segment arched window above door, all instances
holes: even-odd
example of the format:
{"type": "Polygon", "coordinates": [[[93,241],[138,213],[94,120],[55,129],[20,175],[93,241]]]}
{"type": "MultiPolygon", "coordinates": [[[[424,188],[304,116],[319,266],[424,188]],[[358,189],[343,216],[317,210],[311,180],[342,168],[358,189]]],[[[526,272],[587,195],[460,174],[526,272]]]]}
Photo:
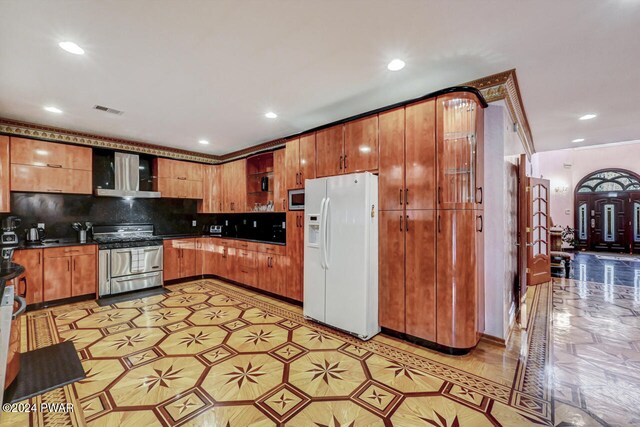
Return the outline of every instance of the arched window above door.
{"type": "Polygon", "coordinates": [[[605,170],[597,171],[587,176],[581,180],[577,187],[576,193],[590,193],[611,192],[640,191],[640,177],[632,172],[620,169],[605,170]]]}

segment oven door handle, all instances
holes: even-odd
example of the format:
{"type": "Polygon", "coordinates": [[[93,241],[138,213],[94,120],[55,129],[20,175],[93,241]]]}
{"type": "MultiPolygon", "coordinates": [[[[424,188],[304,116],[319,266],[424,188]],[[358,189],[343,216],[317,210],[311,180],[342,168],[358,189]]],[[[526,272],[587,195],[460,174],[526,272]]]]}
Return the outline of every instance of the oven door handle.
{"type": "Polygon", "coordinates": [[[12,314],[12,320],[15,320],[17,317],[25,312],[27,305],[26,300],[25,298],[18,295],[14,295],[14,302],[17,302],[19,305],[18,309],[16,312],[12,314]]]}

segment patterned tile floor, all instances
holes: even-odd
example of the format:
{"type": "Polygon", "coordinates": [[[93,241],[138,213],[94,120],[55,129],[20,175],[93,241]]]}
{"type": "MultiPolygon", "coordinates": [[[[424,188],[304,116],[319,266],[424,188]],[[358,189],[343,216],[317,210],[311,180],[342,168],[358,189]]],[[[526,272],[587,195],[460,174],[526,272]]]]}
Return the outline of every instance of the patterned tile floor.
{"type": "MultiPolygon", "coordinates": [[[[23,352],[69,339],[76,345],[88,378],[31,399],[30,403],[70,402],[77,408],[73,413],[2,413],[1,425],[86,425],[95,426],[129,425],[294,426],[432,426],[441,427],[499,425],[598,425],[598,417],[619,425],[635,421],[632,414],[611,411],[610,420],[604,410],[605,399],[597,400],[610,386],[629,385],[618,391],[620,408],[637,402],[630,387],[634,380],[623,379],[623,370],[635,375],[637,359],[629,356],[627,367],[618,366],[626,355],[637,351],[640,335],[626,336],[620,325],[635,327],[634,315],[610,327],[611,331],[619,331],[618,344],[627,339],[627,347],[613,363],[619,371],[614,378],[606,375],[592,389],[579,382],[588,379],[586,363],[575,368],[566,358],[577,357],[573,324],[565,327],[566,336],[554,337],[550,319],[561,323],[564,310],[572,310],[571,292],[581,292],[572,281],[559,282],[554,298],[550,284],[529,289],[530,320],[528,330],[515,333],[507,348],[483,341],[470,355],[459,357],[447,356],[382,335],[366,342],[304,320],[298,307],[218,281],[204,280],[173,286],[170,293],[103,307],[90,302],[30,313],[22,319],[23,352]],[[559,355],[553,365],[552,350],[559,355]],[[555,402],[551,380],[555,382],[555,402]]],[[[584,346],[586,357],[602,356],[612,337],[602,338],[595,350],[584,346]]],[[[623,316],[610,307],[605,315],[623,316]]],[[[591,333],[588,338],[595,344],[596,336],[591,333]]]]}

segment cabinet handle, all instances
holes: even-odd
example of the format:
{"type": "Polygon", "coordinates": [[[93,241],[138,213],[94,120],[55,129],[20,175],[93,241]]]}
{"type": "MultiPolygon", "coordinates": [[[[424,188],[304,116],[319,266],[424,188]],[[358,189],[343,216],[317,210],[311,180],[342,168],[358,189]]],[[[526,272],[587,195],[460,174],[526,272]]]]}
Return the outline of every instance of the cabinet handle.
{"type": "Polygon", "coordinates": [[[25,283],[24,284],[24,292],[20,293],[18,289],[18,294],[21,296],[26,298],[27,291],[28,285],[27,279],[26,277],[22,277],[21,279],[20,277],[18,284],[21,282],[25,283]]]}
{"type": "Polygon", "coordinates": [[[405,221],[405,225],[407,233],[409,230],[409,218],[407,214],[405,221]]]}
{"type": "Polygon", "coordinates": [[[481,232],[483,231],[483,217],[482,215],[478,215],[477,217],[476,215],[476,231],[481,232]],[[478,220],[480,220],[479,227],[478,229],[478,220]]]}
{"type": "Polygon", "coordinates": [[[282,209],[285,210],[286,210],[285,199],[282,199],[282,209]]]}
{"type": "Polygon", "coordinates": [[[478,187],[476,190],[476,200],[478,204],[482,204],[483,202],[483,187],[478,187]],[[479,198],[478,195],[478,191],[479,193],[479,198]]]}
{"type": "Polygon", "coordinates": [[[62,192],[62,190],[58,189],[47,189],[47,192],[62,192]]]}
{"type": "Polygon", "coordinates": [[[342,170],[343,168],[343,156],[340,156],[340,159],[339,164],[340,162],[339,169],[342,170]]]}
{"type": "Polygon", "coordinates": [[[403,203],[403,191],[401,187],[399,190],[399,204],[402,205],[403,203]]]}
{"type": "Polygon", "coordinates": [[[346,172],[347,168],[347,155],[345,155],[344,158],[344,169],[346,172]]]}
{"type": "Polygon", "coordinates": [[[38,252],[38,265],[41,265],[41,254],[42,256],[41,252],[38,252]]]}
{"type": "Polygon", "coordinates": [[[402,231],[403,229],[403,217],[401,214],[399,217],[399,230],[402,231]]]}
{"type": "Polygon", "coordinates": [[[73,271],[76,271],[76,261],[74,257],[73,262],[73,271]]]}
{"type": "Polygon", "coordinates": [[[442,187],[438,186],[437,191],[437,202],[439,206],[441,203],[441,188],[442,187]]]}
{"type": "Polygon", "coordinates": [[[304,176],[303,171],[300,171],[300,184],[303,185],[304,183],[304,176]]]}
{"type": "Polygon", "coordinates": [[[439,234],[441,231],[441,217],[442,216],[438,215],[437,222],[437,230],[439,234]]]}
{"type": "Polygon", "coordinates": [[[67,260],[68,267],[67,271],[70,271],[71,267],[70,269],[70,259],[67,260]]]}
{"type": "Polygon", "coordinates": [[[62,165],[60,164],[47,164],[47,167],[54,168],[62,168],[62,165]]]}
{"type": "Polygon", "coordinates": [[[178,180],[185,180],[188,178],[184,177],[177,177],[178,180]]]}

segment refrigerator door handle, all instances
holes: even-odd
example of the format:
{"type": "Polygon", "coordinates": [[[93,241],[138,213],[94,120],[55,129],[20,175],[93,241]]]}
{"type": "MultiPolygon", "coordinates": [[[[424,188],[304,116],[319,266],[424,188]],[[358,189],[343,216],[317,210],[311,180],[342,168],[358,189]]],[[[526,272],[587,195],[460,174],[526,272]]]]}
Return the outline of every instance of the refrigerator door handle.
{"type": "Polygon", "coordinates": [[[330,254],[328,250],[330,245],[329,238],[328,227],[329,221],[328,221],[330,202],[330,198],[327,198],[325,203],[324,216],[323,227],[322,225],[323,231],[324,239],[323,246],[323,254],[325,269],[329,270],[329,263],[328,259],[330,254]]]}
{"type": "Polygon", "coordinates": [[[319,247],[321,259],[321,265],[322,269],[326,269],[324,259],[324,232],[323,223],[324,219],[325,209],[326,198],[323,198],[321,202],[320,217],[320,222],[319,226],[320,228],[319,233],[320,231],[319,247]]]}

